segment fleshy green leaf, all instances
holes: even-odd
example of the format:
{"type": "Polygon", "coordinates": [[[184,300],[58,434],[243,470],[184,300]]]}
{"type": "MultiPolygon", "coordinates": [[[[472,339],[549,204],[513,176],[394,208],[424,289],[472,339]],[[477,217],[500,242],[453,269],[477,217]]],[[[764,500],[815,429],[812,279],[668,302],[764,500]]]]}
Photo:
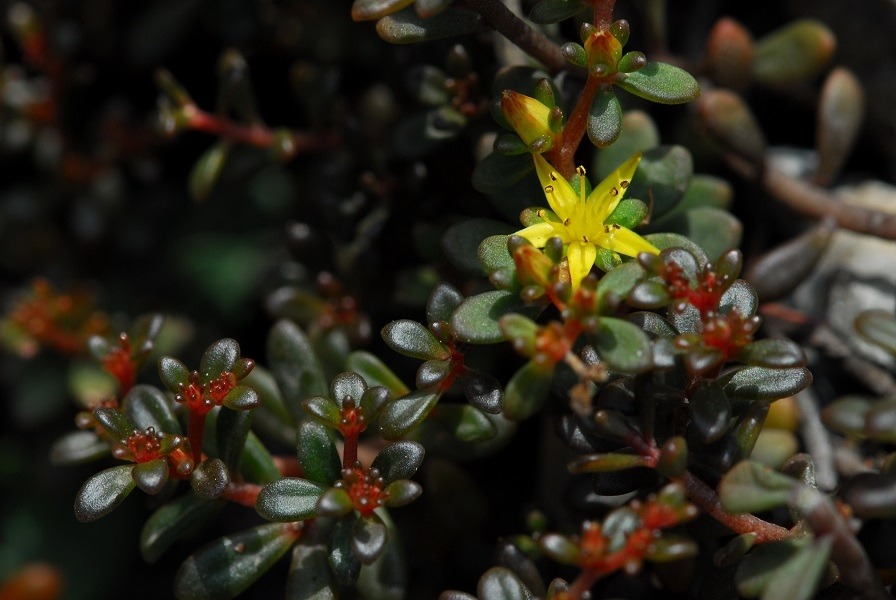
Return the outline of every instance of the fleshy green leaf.
{"type": "Polygon", "coordinates": [[[361,351],[355,351],[348,355],[346,362],[346,368],[361,375],[369,387],[382,386],[386,387],[394,397],[399,397],[407,394],[410,390],[379,358],[369,352],[361,351]]]}
{"type": "Polygon", "coordinates": [[[520,181],[528,174],[534,170],[534,163],[528,153],[524,155],[508,156],[496,152],[488,155],[479,162],[474,169],[472,177],[472,185],[477,191],[488,194],[500,191],[520,181]]]}
{"type": "Polygon", "coordinates": [[[179,385],[188,385],[190,372],[188,368],[180,361],[172,357],[164,356],[159,359],[158,366],[159,375],[162,382],[169,390],[175,393],[179,391],[179,385]]]}
{"type": "Polygon", "coordinates": [[[358,21],[374,20],[379,19],[387,15],[398,11],[413,3],[414,0],[355,0],[352,6],[351,15],[353,20],[358,21]]]}
{"type": "Polygon", "coordinates": [[[801,367],[806,365],[806,357],[799,345],[789,340],[783,339],[765,339],[755,341],[743,348],[738,354],[738,359],[746,364],[763,367],[776,368],[782,368],[801,367]]]}
{"type": "Polygon", "coordinates": [[[191,475],[190,481],[191,487],[198,497],[206,499],[213,499],[221,497],[230,482],[230,476],[225,462],[220,459],[208,459],[200,463],[194,470],[191,475]]]}
{"type": "Polygon", "coordinates": [[[299,425],[297,439],[297,454],[305,477],[312,482],[324,487],[329,486],[336,482],[341,476],[341,463],[337,449],[324,426],[318,423],[306,420],[299,425]]]}
{"type": "Polygon", "coordinates": [[[348,517],[337,520],[331,536],[328,557],[329,564],[338,581],[345,585],[352,585],[357,581],[361,568],[361,563],[352,551],[352,544],[354,523],[357,519],[353,513],[348,517]]]}
{"type": "Polygon", "coordinates": [[[504,395],[500,382],[493,376],[487,373],[471,369],[467,369],[463,377],[464,394],[470,405],[484,412],[496,415],[502,411],[504,395]]]}
{"type": "Polygon", "coordinates": [[[440,321],[449,322],[453,313],[463,300],[463,295],[451,285],[444,283],[439,283],[433,290],[428,298],[426,310],[427,320],[429,324],[440,321]]]}
{"type": "Polygon", "coordinates": [[[589,109],[586,125],[588,137],[595,146],[602,148],[609,146],[619,137],[622,124],[622,112],[620,103],[611,86],[606,86],[599,89],[595,94],[589,109]]]}
{"type": "Polygon", "coordinates": [[[808,369],[802,368],[771,369],[764,367],[758,367],[748,366],[730,372],[722,376],[718,380],[723,387],[729,399],[748,400],[763,400],[772,401],[792,395],[806,388],[812,381],[812,376],[808,369]]]}
{"type": "Polygon", "coordinates": [[[753,66],[753,76],[759,82],[776,85],[784,85],[813,77],[828,63],[836,47],[836,37],[826,25],[819,21],[811,19],[801,19],[786,25],[757,41],[755,47],[753,66]]]}
{"type": "Polygon", "coordinates": [[[327,559],[327,551],[324,546],[316,544],[306,544],[300,542],[293,549],[291,564],[287,581],[286,600],[338,600],[338,586],[330,569],[327,559]]]}
{"type": "Polygon", "coordinates": [[[533,6],[529,14],[529,18],[533,23],[544,24],[557,23],[572,17],[576,15],[584,9],[581,0],[542,0],[533,6]]]}
{"type": "Polygon", "coordinates": [[[170,404],[163,392],[154,386],[139,384],[131,389],[122,401],[122,408],[125,413],[139,430],[144,431],[149,427],[153,427],[158,432],[173,434],[178,434],[182,431],[180,425],[173,413],[170,404]]]}
{"type": "Polygon", "coordinates": [[[638,373],[650,368],[652,363],[652,355],[650,347],[650,340],[644,331],[630,322],[620,319],[604,317],[598,321],[598,327],[591,336],[596,350],[601,358],[611,369],[625,373],[638,373]]]}
{"type": "Polygon", "coordinates": [[[271,521],[290,522],[304,520],[315,516],[315,509],[318,499],[323,492],[323,487],[313,482],[301,478],[289,477],[272,482],[261,489],[255,504],[256,511],[264,518],[271,521]]]}
{"type": "Polygon", "coordinates": [[[425,454],[424,447],[417,442],[404,440],[391,444],[381,451],[372,462],[371,467],[378,470],[386,485],[398,480],[408,479],[414,475],[422,463],[425,454]]]}
{"type": "Polygon", "coordinates": [[[225,501],[217,501],[205,500],[193,494],[185,494],[163,505],[148,518],[143,527],[140,539],[140,547],[143,558],[150,563],[156,562],[170,546],[182,537],[192,531],[205,525],[215,518],[226,503],[225,501]]]}
{"type": "Polygon", "coordinates": [[[70,465],[93,461],[108,455],[110,451],[109,446],[92,431],[82,431],[78,430],[65,434],[54,442],[50,450],[50,461],[55,466],[70,465]]]}
{"type": "Polygon", "coordinates": [[[690,406],[691,422],[698,437],[703,443],[711,443],[719,439],[726,433],[731,413],[730,404],[721,385],[712,380],[703,380],[690,397],[690,406]]]}
{"type": "Polygon", "coordinates": [[[381,335],[388,346],[397,352],[408,356],[425,360],[434,359],[446,359],[450,357],[450,352],[435,336],[431,331],[418,322],[410,320],[396,320],[386,325],[382,330],[381,335]]]}
{"type": "Polygon", "coordinates": [[[219,377],[222,372],[231,371],[239,358],[240,354],[240,348],[238,343],[234,339],[226,338],[217,341],[209,346],[205,351],[200,360],[199,370],[201,383],[206,384],[219,377]]]}
{"type": "MultiPolygon", "coordinates": [[[[514,231],[513,227],[502,221],[483,218],[475,218],[462,221],[446,230],[443,236],[441,245],[447,257],[456,266],[471,275],[482,275],[484,265],[480,254],[476,251],[484,241],[491,238],[498,237],[500,233],[505,237],[514,231]]],[[[505,243],[504,253],[507,254],[505,243]]]]}
{"type": "Polygon", "coordinates": [[[255,390],[245,385],[239,384],[229,391],[223,399],[222,404],[226,407],[235,411],[247,411],[258,406],[260,401],[259,397],[255,390]]]}
{"type": "Polygon", "coordinates": [[[483,344],[497,343],[504,339],[498,321],[504,315],[513,312],[519,312],[527,316],[534,317],[541,311],[541,306],[526,305],[517,294],[505,291],[498,290],[476,295],[465,299],[452,316],[451,324],[455,331],[457,339],[464,342],[483,344]]]}
{"type": "Polygon", "coordinates": [[[805,543],[799,540],[786,540],[778,542],[757,545],[739,564],[735,573],[735,584],[740,595],[749,598],[759,597],[780,566],[785,563],[798,552],[799,548],[805,543]]]}
{"type": "Polygon", "coordinates": [[[512,376],[505,389],[504,408],[503,413],[506,418],[516,421],[523,420],[533,415],[540,409],[547,399],[553,377],[553,369],[545,369],[532,361],[528,361],[512,376]]]}
{"type": "Polygon", "coordinates": [[[581,456],[572,461],[568,466],[570,473],[585,473],[612,472],[635,468],[648,466],[647,461],[642,457],[635,454],[617,453],[608,453],[604,454],[594,454],[581,456]]]}
{"type": "Polygon", "coordinates": [[[467,442],[480,442],[493,438],[496,433],[496,428],[485,412],[475,407],[467,404],[443,404],[436,413],[430,418],[442,424],[460,440],[467,442]]]}
{"type": "Polygon", "coordinates": [[[421,423],[426,417],[439,400],[439,394],[418,390],[400,398],[395,399],[384,408],[380,417],[380,431],[384,438],[391,440],[402,437],[421,423]]]}
{"type": "Polygon", "coordinates": [[[387,496],[384,505],[391,508],[404,506],[410,503],[419,497],[422,493],[422,486],[415,482],[403,479],[397,480],[388,485],[384,490],[387,496]]]}
{"type": "Polygon", "coordinates": [[[777,569],[769,581],[763,593],[762,600],[807,600],[813,598],[822,575],[828,563],[828,559],[833,541],[833,536],[826,536],[806,545],[777,569]]]}
{"type": "MultiPolygon", "coordinates": [[[[682,199],[690,184],[693,168],[693,160],[689,151],[681,146],[659,146],[645,151],[629,186],[626,191],[626,197],[639,199],[643,201],[650,201],[652,208],[652,218],[658,218],[675,207],[682,199]]],[[[657,246],[661,249],[668,246],[657,246]]]]}
{"type": "Polygon", "coordinates": [[[220,538],[189,556],[179,569],[174,581],[175,595],[183,600],[223,600],[237,597],[278,561],[298,538],[298,530],[291,524],[270,523],[220,538]]]}
{"type": "Polygon", "coordinates": [[[117,409],[105,407],[99,407],[93,410],[93,416],[114,439],[122,442],[132,435],[136,429],[135,425],[131,421],[126,415],[117,409]]]}
{"type": "Polygon", "coordinates": [[[867,340],[881,347],[890,353],[896,355],[896,316],[887,311],[879,310],[869,310],[862,313],[856,318],[855,325],[856,329],[861,336],[867,340]]]}
{"type": "Polygon", "coordinates": [[[663,104],[678,104],[695,100],[700,94],[699,85],[692,75],[680,68],[669,64],[658,62],[649,62],[639,70],[629,73],[621,73],[617,75],[616,85],[633,94],[651,101],[663,104]]]}
{"type": "Polygon", "coordinates": [[[293,417],[298,420],[302,417],[300,408],[302,400],[311,396],[327,396],[329,392],[328,382],[310,340],[298,325],[288,320],[280,320],[272,328],[267,341],[267,355],[270,362],[270,370],[282,394],[287,406],[291,406],[296,413],[293,417]]]}
{"type": "Polygon", "coordinates": [[[135,483],[131,473],[133,465],[128,464],[114,467],[104,470],[90,477],[81,487],[76,496],[74,509],[76,518],[81,522],[90,522],[105,516],[120,504],[135,487],[135,483]]]}
{"type": "Polygon", "coordinates": [[[150,461],[134,465],[131,473],[136,486],[146,493],[152,495],[158,494],[164,487],[168,480],[169,472],[167,461],[163,458],[160,458],[150,461]]]}
{"type": "Polygon", "coordinates": [[[231,147],[229,143],[219,142],[208,148],[197,160],[192,169],[189,178],[189,190],[192,197],[197,201],[203,201],[209,196],[222,171],[231,147]]]}
{"type": "Polygon", "coordinates": [[[794,487],[801,484],[791,477],[784,475],[754,461],[742,461],[736,465],[724,475],[719,485],[719,494],[722,505],[729,512],[736,513],[757,512],[767,510],[785,504],[788,500],[794,487]]]}
{"type": "Polygon", "coordinates": [[[386,41],[395,44],[408,44],[456,36],[475,32],[480,28],[481,18],[476,12],[449,7],[441,12],[429,18],[423,19],[410,7],[397,13],[388,15],[377,22],[376,29],[379,36],[386,41]]]}
{"type": "Polygon", "coordinates": [[[532,594],[512,571],[504,567],[492,567],[480,578],[477,588],[477,593],[479,598],[491,600],[533,600],[532,594]]]}
{"type": "Polygon", "coordinates": [[[317,515],[321,517],[340,517],[345,515],[353,510],[353,502],[351,497],[348,492],[341,488],[331,487],[325,490],[318,500],[316,507],[317,515]]]}
{"type": "Polygon", "coordinates": [[[387,539],[387,530],[385,525],[378,515],[374,514],[369,516],[362,516],[355,522],[352,533],[352,552],[363,565],[368,565],[374,562],[384,550],[387,539]]]}

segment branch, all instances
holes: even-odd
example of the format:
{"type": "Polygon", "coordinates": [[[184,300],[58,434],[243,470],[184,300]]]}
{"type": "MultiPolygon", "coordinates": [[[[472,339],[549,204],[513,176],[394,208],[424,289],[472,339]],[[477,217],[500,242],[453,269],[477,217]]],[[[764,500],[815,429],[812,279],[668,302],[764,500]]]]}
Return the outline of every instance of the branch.
{"type": "Polygon", "coordinates": [[[493,28],[518,47],[543,64],[549,73],[555,74],[567,68],[568,64],[561,52],[560,47],[546,37],[529,26],[512,12],[499,0],[468,0],[468,6],[483,17],[493,28]]]}

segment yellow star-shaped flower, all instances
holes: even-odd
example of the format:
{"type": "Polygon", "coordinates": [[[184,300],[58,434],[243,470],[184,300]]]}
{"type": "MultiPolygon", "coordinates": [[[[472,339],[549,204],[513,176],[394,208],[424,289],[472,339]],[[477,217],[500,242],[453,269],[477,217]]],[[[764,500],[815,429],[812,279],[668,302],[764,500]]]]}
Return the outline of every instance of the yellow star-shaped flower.
{"type": "MultiPolygon", "coordinates": [[[[584,181],[578,194],[569,182],[553,169],[549,163],[539,154],[532,154],[537,173],[551,210],[541,209],[537,214],[543,221],[520,230],[516,234],[525,238],[538,248],[543,248],[550,238],[559,237],[563,242],[572,284],[574,291],[589,273],[596,260],[598,248],[604,248],[628,256],[634,257],[643,252],[658,254],[659,250],[638,234],[628,228],[606,222],[621,201],[641,158],[640,152],[630,158],[597,185],[586,198],[584,181]]],[[[580,168],[580,174],[584,174],[584,170],[580,168]]]]}

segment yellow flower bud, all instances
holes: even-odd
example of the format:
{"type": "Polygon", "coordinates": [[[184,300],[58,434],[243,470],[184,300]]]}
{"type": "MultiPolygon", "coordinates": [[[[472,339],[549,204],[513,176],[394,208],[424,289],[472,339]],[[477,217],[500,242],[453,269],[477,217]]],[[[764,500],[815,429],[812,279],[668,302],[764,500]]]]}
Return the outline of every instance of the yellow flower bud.
{"type": "Polygon", "coordinates": [[[513,90],[505,90],[502,94],[500,104],[503,115],[514,130],[529,147],[533,151],[540,153],[550,149],[557,134],[550,128],[550,117],[551,109],[536,99],[517,92],[513,90]]]}

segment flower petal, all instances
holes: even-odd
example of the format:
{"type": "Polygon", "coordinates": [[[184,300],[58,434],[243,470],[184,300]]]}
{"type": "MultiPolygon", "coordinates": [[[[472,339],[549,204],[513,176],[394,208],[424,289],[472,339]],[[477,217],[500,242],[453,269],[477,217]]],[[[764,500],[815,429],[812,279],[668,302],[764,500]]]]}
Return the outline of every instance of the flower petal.
{"type": "Polygon", "coordinates": [[[570,216],[573,208],[578,201],[578,197],[575,191],[566,179],[561,176],[540,154],[532,154],[538,176],[548,202],[552,210],[563,220],[570,216]]]}
{"type": "Polygon", "coordinates": [[[550,222],[542,222],[530,226],[516,232],[515,235],[522,236],[538,248],[543,248],[548,240],[552,237],[556,236],[560,233],[550,222]]]}
{"type": "Polygon", "coordinates": [[[642,153],[638,151],[599,183],[593,190],[589,196],[587,202],[592,208],[592,214],[597,222],[603,223],[616,207],[624,195],[641,159],[642,153]]]}
{"type": "Polygon", "coordinates": [[[596,259],[597,250],[594,244],[580,241],[574,241],[569,244],[567,251],[567,255],[571,280],[573,289],[577,289],[582,280],[588,275],[596,259]]]}
{"type": "Polygon", "coordinates": [[[600,246],[627,256],[636,257],[639,253],[644,252],[655,254],[659,253],[658,249],[640,235],[629,229],[614,225],[608,225],[605,231],[594,237],[595,243],[600,246]]]}

